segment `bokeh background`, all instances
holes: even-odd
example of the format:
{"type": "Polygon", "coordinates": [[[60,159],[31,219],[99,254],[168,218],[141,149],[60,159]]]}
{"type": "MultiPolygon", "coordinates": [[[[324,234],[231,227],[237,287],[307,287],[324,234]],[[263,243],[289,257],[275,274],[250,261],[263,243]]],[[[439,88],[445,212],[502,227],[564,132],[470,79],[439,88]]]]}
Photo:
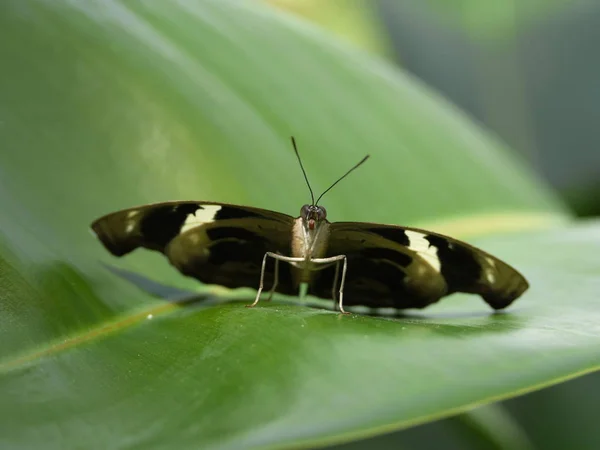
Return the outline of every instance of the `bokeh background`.
{"type": "MultiPolygon", "coordinates": [[[[270,4],[309,20],[364,51],[378,55],[400,66],[446,97],[517,152],[556,190],[575,214],[581,217],[600,216],[600,2],[593,0],[514,0],[492,1],[466,0],[376,0],[372,1],[268,0],[270,4]]],[[[594,374],[490,407],[483,407],[471,417],[461,416],[372,439],[335,447],[341,450],[408,448],[483,449],[494,448],[478,425],[502,413],[509,422],[505,431],[512,434],[521,445],[544,449],[597,449],[600,445],[600,432],[595,418],[600,417],[600,404],[595,400],[600,392],[600,375],[594,374]]]]}

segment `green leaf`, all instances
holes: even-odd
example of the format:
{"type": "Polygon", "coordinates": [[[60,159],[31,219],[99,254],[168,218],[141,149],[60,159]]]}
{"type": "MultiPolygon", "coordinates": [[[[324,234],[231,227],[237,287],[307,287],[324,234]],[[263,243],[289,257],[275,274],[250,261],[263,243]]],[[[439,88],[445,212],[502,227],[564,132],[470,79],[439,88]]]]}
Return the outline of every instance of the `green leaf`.
{"type": "MultiPolygon", "coordinates": [[[[3,439],[11,446],[38,447],[53,441],[59,447],[136,445],[217,448],[293,444],[316,444],[361,436],[429,421],[476,405],[523,393],[599,368],[600,318],[595,295],[600,288],[598,259],[586,260],[583,255],[600,250],[600,223],[574,228],[485,239],[485,247],[510,259],[527,274],[533,288],[506,313],[490,314],[486,305],[472,297],[456,296],[423,312],[399,319],[340,314],[301,306],[264,303],[251,311],[237,303],[204,308],[201,303],[186,306],[154,305],[124,313],[117,318],[33,348],[10,352],[0,368],[0,390],[3,396],[3,439]]],[[[12,322],[22,326],[27,318],[19,314],[17,301],[4,300],[8,313],[1,316],[4,331],[12,322]]],[[[49,317],[36,323],[40,327],[54,322],[49,317]]],[[[78,294],[79,302],[94,302],[91,298],[78,294]]]]}
{"type": "Polygon", "coordinates": [[[376,3],[363,0],[351,0],[344,3],[324,2],[317,0],[263,0],[264,2],[303,18],[327,30],[342,40],[350,42],[354,46],[372,53],[381,54],[388,52],[377,19],[376,3]]]}
{"type": "Polygon", "coordinates": [[[0,5],[0,221],[0,441],[8,447],[74,448],[79,447],[230,447],[328,442],[416,424],[597,368],[598,321],[594,309],[598,264],[583,257],[598,245],[598,226],[500,236],[498,230],[540,228],[563,222],[568,215],[547,188],[502,147],[453,108],[411,78],[370,57],[347,48],[314,27],[248,2],[73,1],[7,0],[0,5]],[[172,199],[199,199],[249,204],[294,214],[309,197],[288,139],[296,135],[313,186],[319,192],[367,152],[373,154],[368,164],[330,193],[324,202],[333,220],[360,220],[408,224],[425,222],[461,234],[491,234],[479,243],[525,272],[533,287],[507,314],[491,315],[481,300],[459,295],[418,315],[402,319],[349,316],[292,304],[272,303],[248,310],[238,302],[210,306],[202,301],[184,306],[156,299],[106,269],[101,261],[173,286],[193,289],[210,300],[251,299],[252,289],[233,291],[203,286],[178,274],[157,254],[140,251],[121,261],[110,258],[87,230],[91,221],[102,214],[128,206],[172,199]]]}

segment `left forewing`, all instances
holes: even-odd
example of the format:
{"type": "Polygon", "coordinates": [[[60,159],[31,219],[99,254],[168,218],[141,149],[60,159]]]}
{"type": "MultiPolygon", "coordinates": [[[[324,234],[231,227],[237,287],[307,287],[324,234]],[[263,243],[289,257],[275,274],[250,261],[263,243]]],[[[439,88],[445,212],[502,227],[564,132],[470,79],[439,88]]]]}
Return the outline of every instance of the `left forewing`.
{"type": "Polygon", "coordinates": [[[177,201],[144,205],[111,213],[96,220],[92,223],[91,228],[106,248],[115,256],[122,256],[140,247],[163,252],[168,244],[179,235],[197,226],[209,223],[225,223],[230,220],[251,219],[263,219],[291,229],[293,218],[287,215],[263,209],[229,204],[198,201],[177,201]]]}
{"type": "MultiPolygon", "coordinates": [[[[113,213],[96,220],[92,225],[92,229],[107,249],[115,256],[122,256],[140,247],[162,252],[180,272],[209,284],[219,284],[230,287],[257,287],[260,279],[262,260],[266,251],[289,255],[293,220],[291,216],[263,209],[219,203],[186,201],[146,205],[113,213]]],[[[282,266],[279,275],[278,292],[288,293],[292,291],[289,267],[282,266]]],[[[273,262],[269,261],[265,269],[265,286],[271,286],[274,279],[273,262]]]]}

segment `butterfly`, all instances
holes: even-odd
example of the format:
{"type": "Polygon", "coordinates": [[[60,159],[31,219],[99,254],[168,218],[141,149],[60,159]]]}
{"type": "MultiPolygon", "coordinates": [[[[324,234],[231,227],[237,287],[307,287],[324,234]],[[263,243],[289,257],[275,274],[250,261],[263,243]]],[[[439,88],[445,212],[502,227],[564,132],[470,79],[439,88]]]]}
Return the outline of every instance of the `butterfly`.
{"type": "Polygon", "coordinates": [[[421,229],[374,223],[348,222],[328,222],[326,209],[318,203],[326,193],[368,159],[368,154],[321,194],[316,201],[293,136],[292,144],[311,195],[311,204],[302,205],[299,217],[254,207],[203,201],[178,201],[145,205],[115,212],[102,217],[92,223],[91,228],[108,251],[116,256],[123,256],[140,247],[161,252],[183,274],[197,279],[204,283],[221,285],[231,288],[245,287],[258,288],[255,300],[249,307],[257,305],[263,291],[269,289],[269,301],[275,292],[295,296],[304,283],[310,295],[333,300],[341,312],[346,313],[344,306],[361,305],[374,308],[423,308],[451,294],[458,292],[478,294],[495,310],[505,308],[528,289],[528,281],[513,267],[480,249],[450,237],[421,229]]]}

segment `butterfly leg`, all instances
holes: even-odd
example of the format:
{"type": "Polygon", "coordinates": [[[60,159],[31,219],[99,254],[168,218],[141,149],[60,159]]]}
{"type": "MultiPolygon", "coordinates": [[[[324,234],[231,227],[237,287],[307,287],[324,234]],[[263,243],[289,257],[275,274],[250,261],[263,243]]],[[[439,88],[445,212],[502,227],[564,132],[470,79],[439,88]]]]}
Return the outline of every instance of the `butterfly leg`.
{"type": "Polygon", "coordinates": [[[264,256],[261,269],[261,273],[258,291],[255,301],[250,305],[246,305],[246,307],[254,307],[258,302],[263,289],[264,283],[264,276],[266,264],[267,257],[271,257],[277,261],[283,261],[291,263],[295,263],[304,261],[304,258],[294,257],[288,257],[271,252],[266,252],[264,256]]]}
{"type": "Polygon", "coordinates": [[[259,286],[255,300],[251,305],[247,305],[245,306],[250,308],[255,306],[258,302],[260,298],[261,293],[263,289],[265,268],[267,257],[270,256],[270,252],[266,252],[263,258],[262,264],[261,271],[259,286]]]}
{"type": "MultiPolygon", "coordinates": [[[[334,280],[332,287],[332,298],[335,304],[337,302],[336,295],[336,289],[338,282],[339,276],[340,262],[336,261],[335,271],[334,280]]],[[[336,306],[337,308],[337,303],[336,306]]]]}
{"type": "MultiPolygon", "coordinates": [[[[338,270],[340,261],[343,261],[341,281],[339,292],[338,306],[340,311],[344,314],[350,314],[344,310],[343,305],[343,292],[346,274],[347,268],[347,259],[346,255],[339,255],[333,257],[312,259],[311,262],[318,264],[327,264],[336,263],[336,277],[334,283],[333,290],[335,290],[337,283],[338,270]]],[[[335,301],[335,295],[334,298],[335,301]]]]}
{"type": "Polygon", "coordinates": [[[347,269],[347,259],[345,255],[341,255],[343,258],[343,264],[342,275],[339,294],[339,308],[342,313],[347,314],[348,314],[343,308],[343,292],[347,269]]]}
{"type": "Polygon", "coordinates": [[[274,279],[273,284],[268,297],[266,301],[271,301],[272,297],[274,293],[278,283],[279,267],[279,259],[274,258],[275,267],[274,270],[274,279]]]}

